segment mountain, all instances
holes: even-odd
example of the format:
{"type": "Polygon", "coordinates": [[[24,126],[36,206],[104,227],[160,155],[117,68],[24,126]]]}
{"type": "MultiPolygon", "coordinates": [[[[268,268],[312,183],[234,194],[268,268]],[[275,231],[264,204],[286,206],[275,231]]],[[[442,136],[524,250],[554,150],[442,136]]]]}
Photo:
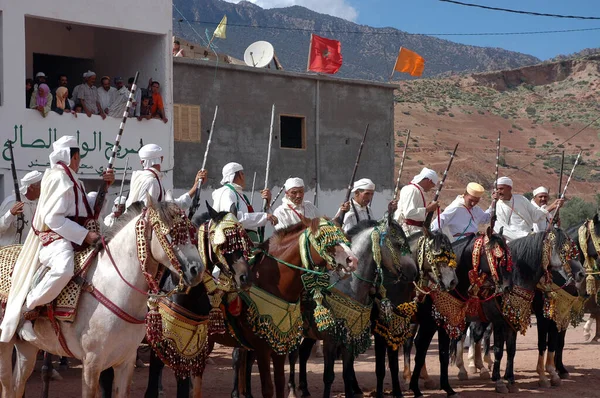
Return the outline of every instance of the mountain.
{"type": "MultiPolygon", "coordinates": [[[[224,15],[228,16],[227,40],[214,39],[219,51],[243,60],[244,49],[254,41],[265,40],[273,43],[277,55],[286,70],[305,71],[311,33],[338,40],[342,42],[343,65],[338,75],[342,77],[383,81],[388,81],[399,47],[403,46],[419,53],[426,61],[424,78],[442,74],[468,72],[480,72],[513,68],[540,63],[539,59],[529,55],[497,48],[471,46],[422,35],[414,35],[392,28],[374,28],[316,12],[300,6],[272,9],[264,9],[246,1],[235,4],[217,0],[174,0],[173,33],[187,40],[200,43],[206,39],[205,30],[211,34],[224,15]]],[[[409,75],[395,73],[398,79],[411,79],[409,75]]]]}

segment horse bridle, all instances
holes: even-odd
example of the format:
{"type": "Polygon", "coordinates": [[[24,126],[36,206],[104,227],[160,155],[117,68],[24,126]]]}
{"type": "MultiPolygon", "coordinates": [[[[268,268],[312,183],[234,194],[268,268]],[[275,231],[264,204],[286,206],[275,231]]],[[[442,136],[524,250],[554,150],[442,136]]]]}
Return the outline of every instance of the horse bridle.
{"type": "MultiPolygon", "coordinates": [[[[541,265],[544,272],[545,283],[552,284],[552,277],[550,271],[550,264],[553,251],[554,250],[557,237],[555,230],[551,230],[545,233],[543,242],[542,261],[541,265]]],[[[566,273],[569,281],[574,279],[571,267],[569,263],[571,259],[579,257],[579,252],[574,242],[570,237],[566,236],[563,246],[559,248],[558,256],[559,256],[562,266],[566,273]]]]}
{"type": "Polygon", "coordinates": [[[299,240],[300,253],[303,267],[306,269],[315,269],[320,267],[313,260],[310,248],[312,247],[326,263],[334,269],[336,265],[335,259],[326,251],[330,248],[339,245],[344,244],[349,247],[351,245],[349,241],[342,231],[331,222],[325,219],[321,219],[317,231],[314,233],[308,228],[300,235],[299,240]]]}
{"type": "Polygon", "coordinates": [[[476,237],[472,253],[472,268],[468,274],[471,285],[470,289],[476,289],[477,293],[481,289],[487,278],[487,274],[480,272],[480,269],[482,253],[484,253],[488,262],[493,282],[496,286],[496,289],[500,289],[500,275],[499,270],[504,267],[508,272],[512,272],[513,264],[512,259],[510,254],[510,250],[502,248],[499,243],[495,242],[493,246],[487,233],[476,237]]]}
{"type": "Polygon", "coordinates": [[[598,262],[600,258],[600,237],[595,234],[593,220],[587,220],[580,228],[578,231],[578,235],[580,246],[582,250],[584,258],[584,267],[588,270],[588,275],[594,273],[598,274],[600,270],[598,262]],[[595,257],[588,255],[588,241],[591,241],[591,243],[596,252],[596,256],[595,257]]]}
{"type": "Polygon", "coordinates": [[[441,285],[441,272],[438,266],[439,263],[447,263],[447,266],[454,269],[457,267],[456,256],[452,249],[442,246],[439,251],[434,251],[432,247],[433,239],[424,234],[419,239],[417,246],[418,254],[418,267],[421,274],[421,279],[425,279],[426,271],[424,268],[426,263],[430,265],[433,276],[433,289],[438,289],[441,285]]]}

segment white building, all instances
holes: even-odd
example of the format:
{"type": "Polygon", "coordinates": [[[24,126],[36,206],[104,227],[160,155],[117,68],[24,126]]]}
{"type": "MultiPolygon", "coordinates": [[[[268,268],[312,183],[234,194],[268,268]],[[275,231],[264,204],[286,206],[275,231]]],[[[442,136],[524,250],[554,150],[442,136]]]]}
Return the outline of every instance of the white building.
{"type": "MultiPolygon", "coordinates": [[[[8,150],[5,141],[12,140],[19,177],[32,170],[45,171],[53,140],[64,135],[74,135],[79,137],[82,161],[80,173],[87,181],[88,191],[96,188],[99,174],[108,163],[121,118],[79,115],[50,113],[44,118],[38,111],[25,108],[25,78],[33,78],[40,71],[48,76],[47,85],[56,89],[58,74],[67,74],[69,81],[69,91],[82,82],[82,74],[89,69],[97,72],[97,87],[101,76],[121,76],[125,81],[139,71],[138,85],[145,88],[150,78],[160,82],[168,124],[157,119],[139,121],[130,117],[127,123],[121,144],[120,155],[115,165],[120,175],[125,163],[125,157],[129,157],[129,167],[135,170],[141,168],[137,154],[140,145],[152,142],[161,146],[170,156],[165,156],[163,170],[172,170],[173,163],[171,28],[172,30],[172,6],[170,1],[158,0],[51,1],[33,0],[0,0],[0,144],[2,152],[0,162],[0,199],[9,194],[13,189],[8,150]]],[[[168,172],[166,184],[171,185],[172,176],[168,172]]]]}

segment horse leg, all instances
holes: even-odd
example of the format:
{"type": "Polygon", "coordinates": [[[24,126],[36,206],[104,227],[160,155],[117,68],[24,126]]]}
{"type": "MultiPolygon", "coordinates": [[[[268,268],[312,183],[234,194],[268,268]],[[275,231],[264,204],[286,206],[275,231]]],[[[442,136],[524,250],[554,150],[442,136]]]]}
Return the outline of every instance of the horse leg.
{"type": "Polygon", "coordinates": [[[507,362],[505,374],[504,379],[508,381],[508,389],[510,393],[518,393],[519,389],[515,382],[514,369],[514,360],[516,353],[516,348],[517,332],[513,328],[509,327],[504,327],[507,355],[507,362]]]}
{"type": "Polygon", "coordinates": [[[504,345],[504,335],[502,326],[498,322],[494,324],[494,361],[492,375],[492,379],[495,383],[495,388],[496,392],[503,394],[508,394],[508,389],[501,378],[500,373],[500,366],[503,355],[504,345]]]}
{"type": "Polygon", "coordinates": [[[483,334],[482,344],[484,347],[483,360],[487,365],[486,371],[487,375],[488,380],[489,378],[489,372],[492,368],[493,362],[490,355],[491,347],[491,337],[493,324],[488,324],[483,334]]]}
{"type": "MultiPolygon", "coordinates": [[[[115,376],[113,386],[113,396],[116,398],[124,398],[130,396],[131,385],[131,381],[133,376],[136,360],[137,354],[137,349],[129,359],[118,365],[114,367],[114,372],[115,376]]],[[[189,398],[189,392],[187,398],[189,398]]]]}
{"type": "Polygon", "coordinates": [[[331,394],[331,387],[334,381],[335,377],[334,366],[337,355],[336,348],[337,348],[335,344],[327,344],[323,343],[324,358],[324,362],[323,381],[324,385],[323,398],[329,398],[331,394]]]}
{"type": "Polygon", "coordinates": [[[190,397],[193,398],[202,398],[202,388],[203,380],[202,382],[203,375],[200,375],[193,377],[191,381],[192,389],[192,393],[190,397]]]}
{"type": "MultiPolygon", "coordinates": [[[[465,336],[462,336],[462,338],[456,342],[456,355],[455,366],[459,369],[458,376],[458,380],[468,380],[468,376],[467,371],[464,365],[464,354],[465,336]]],[[[473,346],[473,341],[470,346],[473,346]]]]}
{"type": "Polygon", "coordinates": [[[43,363],[41,372],[42,382],[42,392],[41,394],[42,398],[48,398],[49,394],[51,376],[52,372],[52,355],[44,351],[43,358],[43,363]]]}
{"type": "Polygon", "coordinates": [[[439,351],[440,373],[440,388],[446,392],[448,397],[456,396],[457,395],[450,385],[448,377],[448,373],[450,354],[450,338],[444,328],[438,328],[438,343],[439,351]]]}
{"type": "MultiPolygon", "coordinates": [[[[93,362],[94,355],[89,355],[83,359],[82,368],[82,398],[95,398],[95,394],[98,388],[99,384],[99,378],[101,370],[97,364],[93,362]]],[[[118,376],[116,371],[115,374],[115,381],[113,384],[113,397],[115,393],[115,389],[116,379],[118,376]]]]}
{"type": "Polygon", "coordinates": [[[427,318],[424,323],[422,322],[415,339],[416,352],[415,359],[415,363],[409,386],[410,390],[412,390],[416,398],[423,396],[419,387],[419,380],[421,372],[425,365],[426,354],[432,339],[436,331],[436,325],[432,318],[427,318]]]}
{"type": "Polygon", "coordinates": [[[263,398],[272,398],[274,393],[274,387],[273,382],[270,371],[271,351],[267,349],[264,349],[257,352],[256,353],[260,376],[261,382],[261,389],[263,398]]]}
{"type": "Polygon", "coordinates": [[[276,398],[284,398],[286,385],[285,380],[285,362],[286,356],[273,354],[272,356],[273,362],[273,367],[275,388],[276,398]]]}
{"type": "Polygon", "coordinates": [[[600,340],[600,326],[599,324],[600,314],[598,314],[594,315],[594,316],[596,328],[595,331],[595,335],[593,339],[590,341],[597,342],[600,340]]]}
{"type": "Polygon", "coordinates": [[[252,350],[246,350],[246,357],[244,365],[245,372],[244,373],[244,383],[245,389],[244,393],[246,398],[252,398],[252,382],[251,384],[252,376],[252,371],[254,363],[257,357],[256,351],[252,350]]]}
{"type": "Polygon", "coordinates": [[[145,398],[159,398],[159,386],[162,373],[162,369],[164,368],[164,364],[162,360],[156,355],[153,349],[151,349],[150,356],[149,371],[149,375],[147,387],[145,394],[145,398]]]}
{"type": "MultiPolygon", "coordinates": [[[[376,398],[384,398],[384,391],[383,387],[385,376],[386,369],[385,368],[385,360],[387,348],[387,344],[384,338],[375,332],[374,337],[375,362],[375,372],[377,381],[376,390],[376,398]]],[[[393,371],[392,373],[392,379],[393,377],[393,371]]]]}
{"type": "Polygon", "coordinates": [[[353,366],[354,357],[351,351],[344,347],[342,350],[342,355],[343,375],[345,391],[345,396],[350,398],[362,394],[362,390],[358,395],[355,389],[355,385],[354,385],[356,381],[353,366]]]}
{"type": "Polygon", "coordinates": [[[295,392],[296,388],[295,381],[295,371],[296,363],[298,359],[299,355],[299,350],[298,348],[289,353],[288,358],[290,369],[290,373],[288,379],[288,387],[290,391],[288,398],[296,398],[296,394],[295,392]]]}
{"type": "Polygon", "coordinates": [[[556,368],[561,379],[569,379],[570,375],[563,363],[563,354],[566,334],[566,330],[561,331],[558,336],[556,355],[555,358],[555,362],[556,368]]]}
{"type": "Polygon", "coordinates": [[[559,334],[556,323],[550,320],[548,322],[549,326],[548,333],[548,352],[546,360],[545,370],[550,374],[550,380],[552,386],[561,386],[561,380],[556,370],[555,363],[555,355],[557,347],[558,341],[558,334],[559,334]]]}
{"type": "Polygon", "coordinates": [[[584,331],[584,341],[588,342],[591,338],[591,331],[594,319],[594,315],[590,315],[589,319],[586,322],[583,329],[584,331]]]}
{"type": "Polygon", "coordinates": [[[233,348],[232,353],[232,357],[233,379],[233,388],[231,394],[231,398],[239,398],[239,377],[241,357],[241,348],[233,348]]]}
{"type": "Polygon", "coordinates": [[[16,344],[16,360],[13,372],[13,378],[12,382],[16,398],[17,397],[23,397],[27,381],[33,372],[36,363],[38,348],[26,342],[18,341],[16,344]]]}
{"type": "Polygon", "coordinates": [[[538,344],[538,359],[536,369],[537,374],[538,372],[539,379],[538,383],[540,387],[546,388],[550,387],[550,382],[545,374],[544,365],[544,358],[547,347],[548,325],[549,321],[546,319],[542,313],[536,313],[537,324],[538,344]]]}
{"type": "Polygon", "coordinates": [[[300,346],[299,351],[299,388],[301,392],[301,397],[307,397],[311,395],[308,390],[307,379],[307,363],[312,351],[312,348],[317,341],[309,338],[304,338],[300,346]]]}
{"type": "Polygon", "coordinates": [[[388,361],[392,382],[392,396],[395,398],[399,398],[403,396],[399,380],[399,350],[394,348],[390,346],[387,346],[387,351],[388,361]]]}
{"type": "Polygon", "coordinates": [[[10,397],[13,390],[13,360],[14,344],[10,343],[0,343],[0,384],[1,388],[0,390],[2,398],[6,398],[10,397]]]}
{"type": "Polygon", "coordinates": [[[406,340],[403,345],[403,357],[404,361],[403,376],[403,380],[406,384],[410,382],[411,376],[411,365],[410,360],[412,349],[414,342],[414,338],[417,329],[414,324],[411,324],[410,329],[411,333],[411,337],[406,340]]]}

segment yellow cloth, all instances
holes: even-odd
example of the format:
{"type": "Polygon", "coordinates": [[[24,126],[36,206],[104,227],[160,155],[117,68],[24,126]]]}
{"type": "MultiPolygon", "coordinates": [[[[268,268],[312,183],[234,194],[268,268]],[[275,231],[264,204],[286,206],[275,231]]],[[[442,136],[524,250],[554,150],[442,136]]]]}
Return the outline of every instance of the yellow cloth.
{"type": "Polygon", "coordinates": [[[226,32],[227,16],[225,15],[215,30],[213,36],[214,37],[222,39],[226,39],[226,32]]]}

